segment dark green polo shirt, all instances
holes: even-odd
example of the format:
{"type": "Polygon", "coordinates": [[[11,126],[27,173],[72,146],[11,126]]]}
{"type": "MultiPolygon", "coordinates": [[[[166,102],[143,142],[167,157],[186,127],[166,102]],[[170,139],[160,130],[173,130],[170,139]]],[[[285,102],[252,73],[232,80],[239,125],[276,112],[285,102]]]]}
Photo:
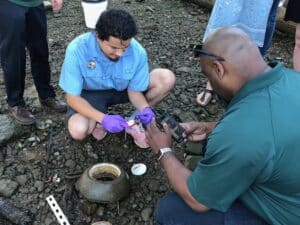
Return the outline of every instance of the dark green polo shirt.
{"type": "Polygon", "coordinates": [[[43,2],[43,0],[9,0],[9,1],[18,5],[29,7],[35,7],[41,5],[43,2]]]}
{"type": "Polygon", "coordinates": [[[283,67],[279,64],[273,63],[270,71],[246,83],[236,94],[230,103],[225,113],[209,137],[206,154],[203,160],[199,162],[195,170],[188,179],[188,188],[196,200],[210,208],[225,212],[238,197],[246,205],[270,224],[277,225],[300,225],[300,219],[300,99],[300,73],[283,67]]]}

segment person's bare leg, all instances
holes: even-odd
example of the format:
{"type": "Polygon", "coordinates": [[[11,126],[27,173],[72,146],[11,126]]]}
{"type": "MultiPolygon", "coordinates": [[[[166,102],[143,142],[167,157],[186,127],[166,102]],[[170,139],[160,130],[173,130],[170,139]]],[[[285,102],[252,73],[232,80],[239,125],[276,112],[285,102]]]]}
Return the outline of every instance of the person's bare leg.
{"type": "Polygon", "coordinates": [[[91,134],[98,140],[99,140],[103,139],[106,133],[102,127],[97,127],[96,125],[96,121],[87,118],[83,116],[78,113],[72,115],[69,120],[68,123],[68,129],[70,134],[73,139],[78,140],[83,140],[87,135],[91,134]]]}
{"type": "Polygon", "coordinates": [[[293,65],[294,69],[300,72],[300,25],[299,22],[296,26],[295,41],[294,51],[293,56],[293,65]]]}
{"type": "Polygon", "coordinates": [[[146,97],[148,103],[152,106],[154,106],[161,102],[173,88],[174,87],[176,78],[173,72],[167,69],[154,69],[150,74],[150,85],[145,97],[146,97]]]}
{"type": "MultiPolygon", "coordinates": [[[[199,105],[204,106],[205,106],[209,103],[212,98],[212,93],[208,91],[202,91],[201,93],[196,96],[196,101],[199,105]]],[[[212,91],[212,88],[209,81],[208,81],[206,85],[206,89],[212,91]]]]}

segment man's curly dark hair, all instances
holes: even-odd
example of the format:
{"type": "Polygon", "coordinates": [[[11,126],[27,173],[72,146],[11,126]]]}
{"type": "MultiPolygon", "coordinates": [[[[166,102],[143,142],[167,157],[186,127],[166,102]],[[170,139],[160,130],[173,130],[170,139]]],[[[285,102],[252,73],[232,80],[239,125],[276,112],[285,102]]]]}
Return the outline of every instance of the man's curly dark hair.
{"type": "Polygon", "coordinates": [[[132,16],[127,12],[123,10],[113,9],[109,9],[105,11],[104,11],[99,18],[96,25],[96,31],[100,40],[104,40],[108,41],[109,37],[112,36],[119,39],[123,40],[127,40],[133,37],[137,34],[137,27],[135,22],[132,16]]]}

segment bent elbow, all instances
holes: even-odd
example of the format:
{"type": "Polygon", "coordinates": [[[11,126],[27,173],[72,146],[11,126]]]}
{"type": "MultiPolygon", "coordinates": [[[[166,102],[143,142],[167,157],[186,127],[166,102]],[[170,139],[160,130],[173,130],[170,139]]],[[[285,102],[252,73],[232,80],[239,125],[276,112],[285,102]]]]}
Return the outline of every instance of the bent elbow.
{"type": "Polygon", "coordinates": [[[194,198],[190,200],[191,201],[186,202],[194,211],[199,212],[206,212],[210,210],[211,209],[202,204],[197,201],[194,198]]]}
{"type": "Polygon", "coordinates": [[[194,211],[199,212],[206,212],[210,210],[211,209],[201,204],[194,204],[190,206],[194,211]]]}

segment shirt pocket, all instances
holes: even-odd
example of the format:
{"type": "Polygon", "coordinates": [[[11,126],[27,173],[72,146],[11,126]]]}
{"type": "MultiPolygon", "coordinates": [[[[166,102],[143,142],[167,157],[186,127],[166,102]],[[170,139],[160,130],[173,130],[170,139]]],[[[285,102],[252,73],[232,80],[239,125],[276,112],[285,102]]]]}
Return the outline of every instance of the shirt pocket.
{"type": "Polygon", "coordinates": [[[96,90],[107,89],[111,89],[110,81],[109,76],[97,63],[96,61],[95,68],[93,65],[88,66],[89,61],[88,63],[87,61],[86,65],[82,65],[83,67],[82,71],[84,82],[84,89],[89,90],[96,90]]]}
{"type": "Polygon", "coordinates": [[[134,74],[134,72],[132,68],[130,67],[125,67],[123,71],[116,74],[115,75],[113,81],[114,79],[114,85],[116,90],[121,91],[122,91],[128,88],[130,80],[131,80],[134,74]]]}

